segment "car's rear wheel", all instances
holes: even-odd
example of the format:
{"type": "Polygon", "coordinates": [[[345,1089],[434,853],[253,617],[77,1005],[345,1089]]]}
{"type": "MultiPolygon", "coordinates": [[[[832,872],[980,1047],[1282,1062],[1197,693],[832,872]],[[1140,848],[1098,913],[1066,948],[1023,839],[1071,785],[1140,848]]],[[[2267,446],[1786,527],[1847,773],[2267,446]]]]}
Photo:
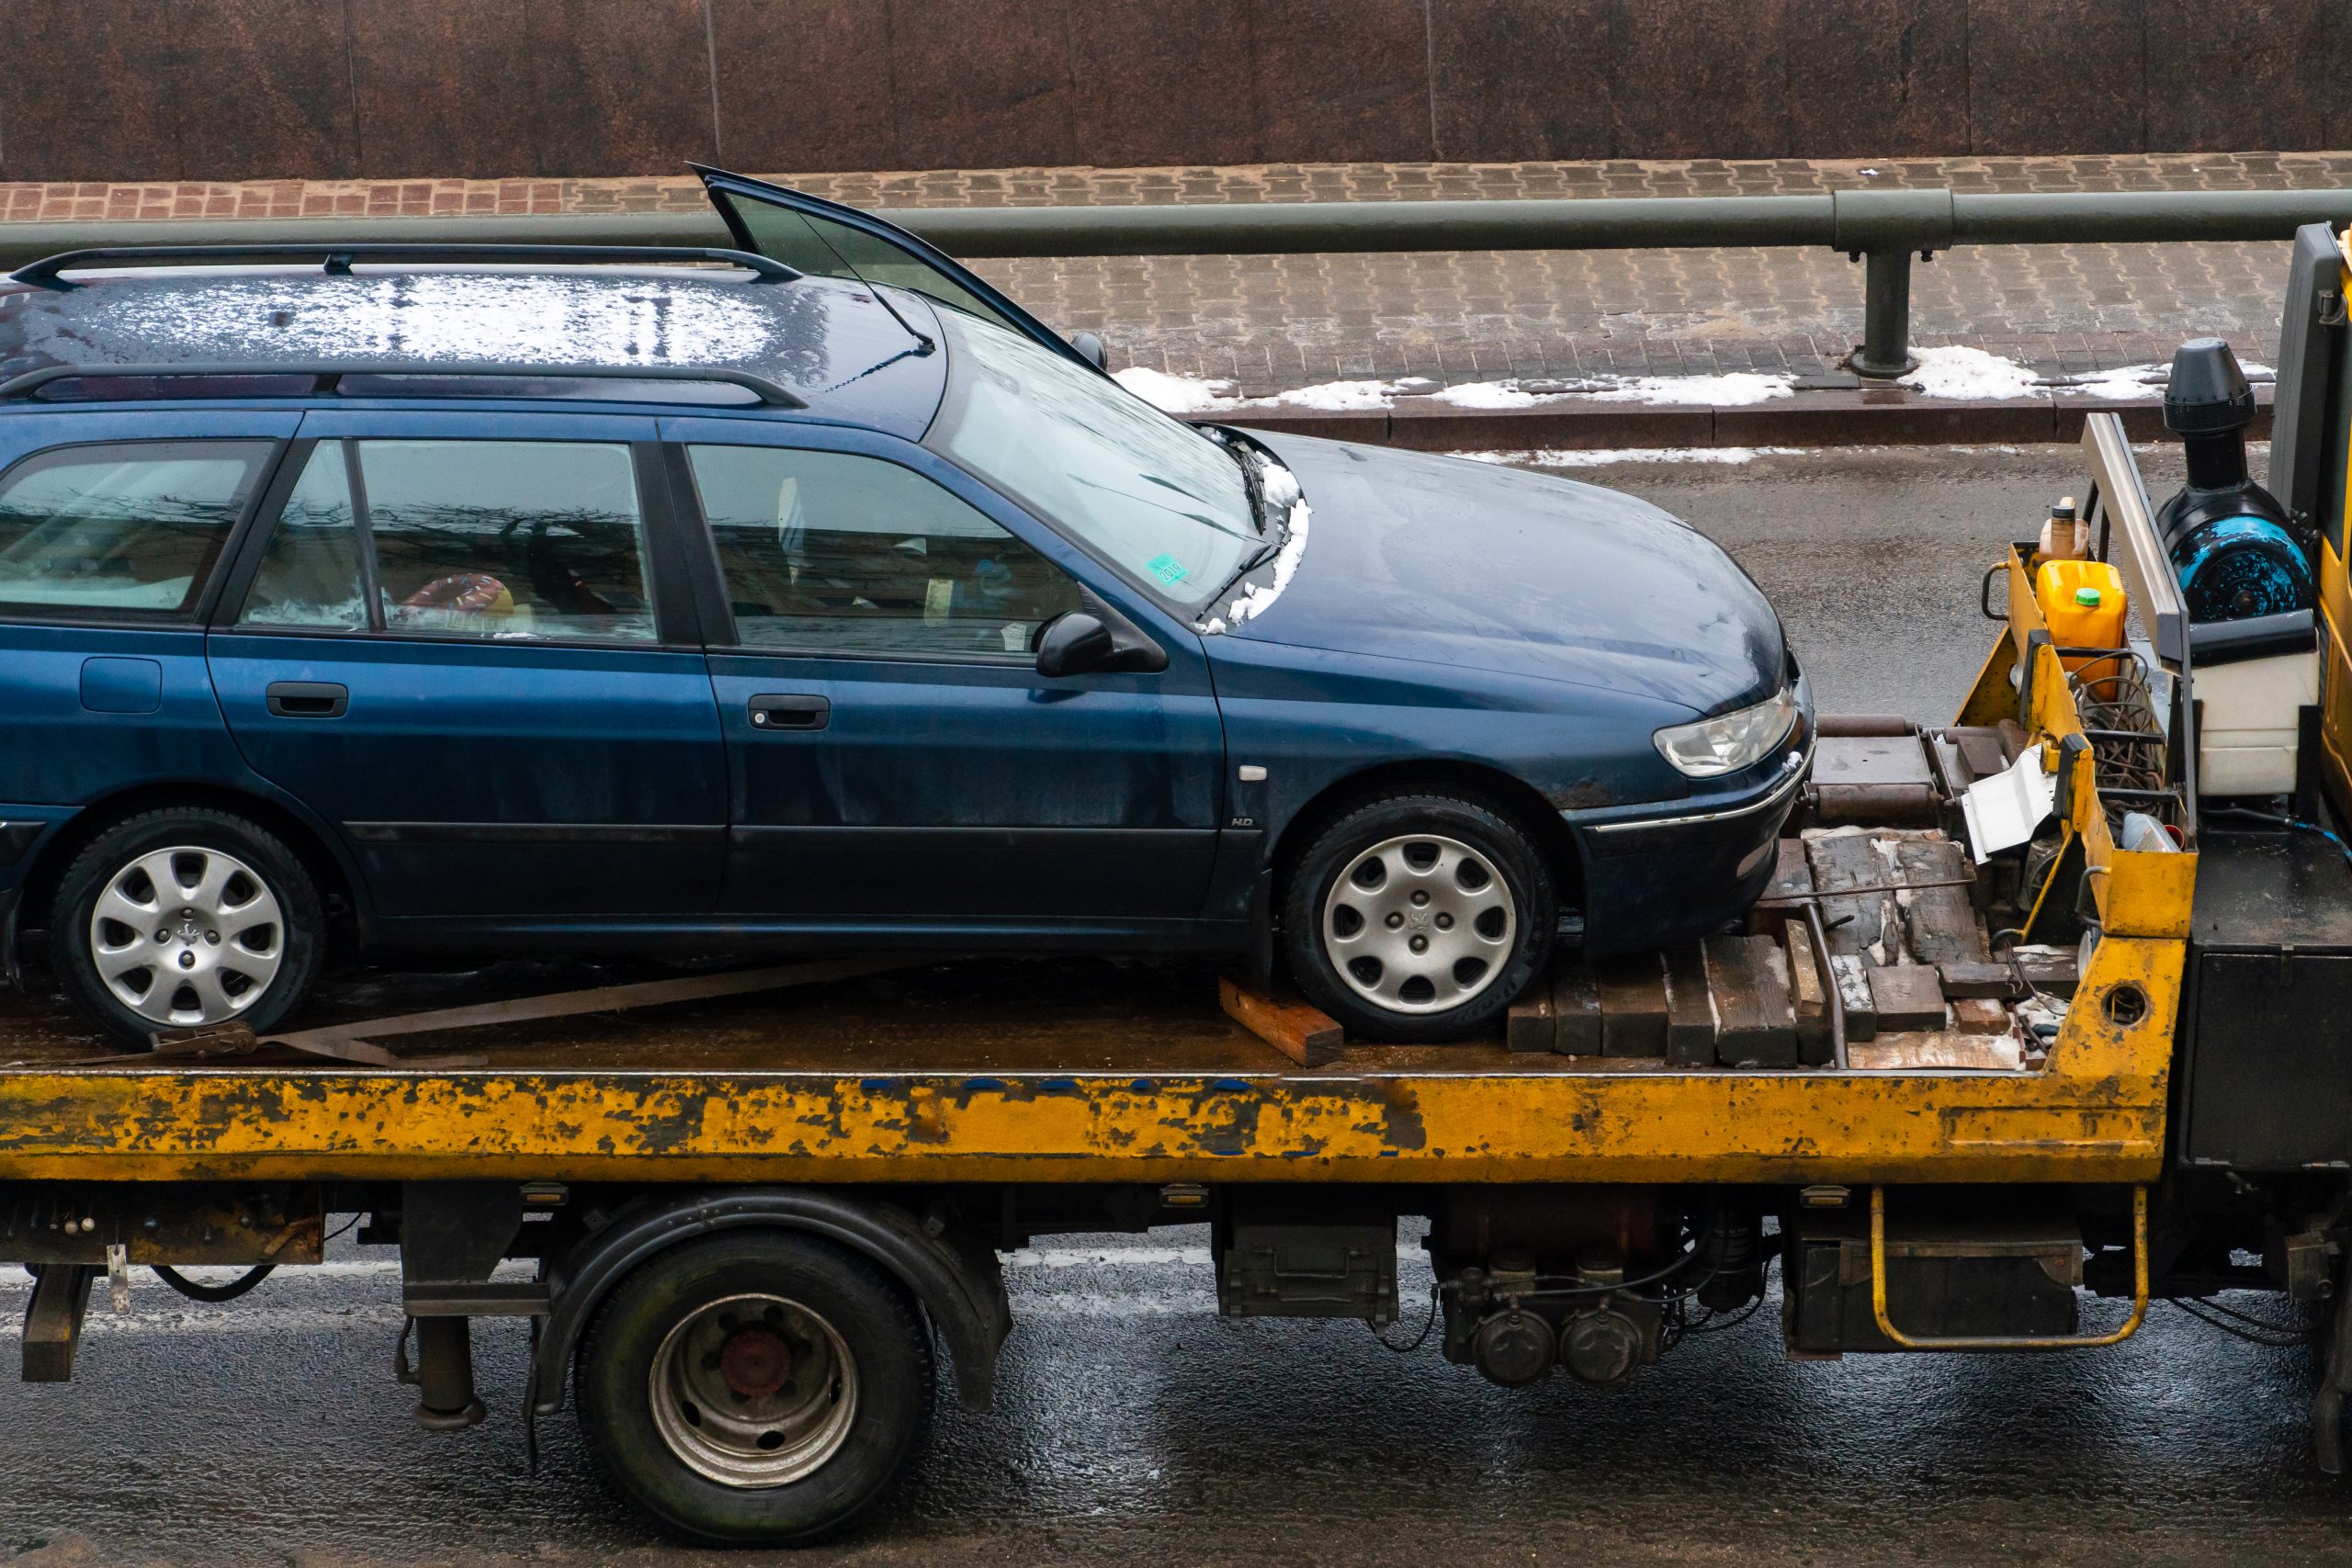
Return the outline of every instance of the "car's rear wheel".
{"type": "Polygon", "coordinates": [[[70,1002],[92,1025],[129,1043],[144,1044],[155,1032],[241,1021],[258,1031],[271,1029],[300,1002],[316,973],[323,946],[322,905],[315,883],[295,852],[252,820],[206,807],[144,812],[104,830],[74,859],[60,884],[50,923],[59,980],[70,1002]]]}
{"type": "Polygon", "coordinates": [[[1352,1032],[1371,1039],[1407,1042],[1460,1039],[1489,1024],[1549,964],[1555,944],[1556,895],[1543,852],[1528,832],[1498,807],[1464,796],[1402,793],[1365,801],[1318,830],[1290,875],[1283,908],[1283,944],[1293,978],[1305,995],[1352,1032]]]}

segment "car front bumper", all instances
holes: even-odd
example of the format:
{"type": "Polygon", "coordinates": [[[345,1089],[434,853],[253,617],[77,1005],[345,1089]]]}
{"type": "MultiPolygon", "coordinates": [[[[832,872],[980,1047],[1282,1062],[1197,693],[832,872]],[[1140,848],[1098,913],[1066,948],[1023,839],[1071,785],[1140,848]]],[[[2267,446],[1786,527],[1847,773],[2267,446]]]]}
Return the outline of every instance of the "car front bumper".
{"type": "Polygon", "coordinates": [[[1678,810],[1648,816],[1587,813],[1568,814],[1583,861],[1585,952],[1593,957],[1685,942],[1714,930],[1747,910],[1770,884],[1777,863],[1777,840],[1810,774],[1815,748],[1815,728],[1809,703],[1798,729],[1769,776],[1740,790],[1679,804],[1678,810]]]}

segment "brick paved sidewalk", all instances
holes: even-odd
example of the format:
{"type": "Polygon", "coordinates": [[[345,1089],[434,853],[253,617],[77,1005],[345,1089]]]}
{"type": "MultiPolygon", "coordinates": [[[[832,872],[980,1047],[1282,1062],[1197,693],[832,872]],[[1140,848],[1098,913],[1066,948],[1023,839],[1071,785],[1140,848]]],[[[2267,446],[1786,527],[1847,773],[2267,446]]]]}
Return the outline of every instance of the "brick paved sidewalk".
{"type": "MultiPolygon", "coordinates": [[[[1828,251],[1731,249],[1686,251],[1008,260],[978,263],[978,269],[1058,328],[1102,332],[1119,363],[1225,381],[1252,397],[1341,378],[1570,379],[1600,373],[1678,376],[1760,369],[1828,379],[1860,332],[1861,270],[1828,251]]],[[[1948,186],[1964,191],[2352,187],[2352,152],[1886,161],[1286,165],[1134,170],[1049,169],[777,175],[786,183],[859,206],[903,207],[1795,193],[1871,186],[1948,186]]],[[[2220,333],[2257,362],[2273,357],[2284,244],[1965,247],[1915,271],[1914,336],[1920,344],[1973,344],[2054,376],[2165,360],[2184,335],[2220,333]]],[[[691,178],[167,185],[0,185],[0,220],[698,209],[703,197],[691,178]]]]}

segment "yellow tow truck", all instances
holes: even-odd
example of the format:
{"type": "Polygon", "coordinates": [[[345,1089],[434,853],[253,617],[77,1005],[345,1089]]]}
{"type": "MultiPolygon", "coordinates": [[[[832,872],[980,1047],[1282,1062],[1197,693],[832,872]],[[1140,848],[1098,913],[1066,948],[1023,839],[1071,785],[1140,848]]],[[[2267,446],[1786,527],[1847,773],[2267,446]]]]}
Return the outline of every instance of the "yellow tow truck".
{"type": "MultiPolygon", "coordinates": [[[[366,1239],[399,1245],[423,1421],[455,1427],[480,1418],[469,1339],[475,1316],[537,1319],[526,1410],[545,1418],[571,1398],[591,1447],[632,1496],[679,1533],[710,1541],[790,1542],[855,1517],[913,1461],[941,1348],[964,1402],[985,1408],[1011,1317],[997,1256],[1040,1235],[1208,1222],[1224,1313],[1410,1321],[1396,1293],[1399,1219],[1426,1217],[1442,1352],[1503,1383],[1633,1377],[1708,1317],[1755,1310],[1775,1269],[1790,1355],[2094,1349],[2129,1337],[2155,1301],[2258,1289],[2333,1315],[2312,1429],[2318,1462],[2341,1470],[2343,1394],[2352,1387],[2352,587],[2346,571],[2352,395],[2346,253],[2318,226],[2297,238],[2275,399],[2270,493],[2315,567],[2315,607],[2211,620],[2179,502],[2154,508],[2114,416],[2086,423],[2085,536],[2125,587],[2137,627],[2110,647],[2053,637],[2028,540],[1987,573],[1985,614],[2007,623],[1950,728],[1826,719],[1773,887],[1745,927],[1693,952],[1562,968],[1514,1010],[1507,1037],[1450,1047],[1351,1045],[1293,999],[1186,968],[1099,961],[989,967],[837,960],[347,1021],[262,1040],[215,1032],[119,1057],[24,1000],[0,1012],[0,1258],[36,1271],[22,1347],[27,1379],[69,1379],[90,1298],[142,1267],[204,1296],[181,1268],[317,1264],[328,1213],[366,1214],[366,1239]]],[[[2192,430],[2218,463],[2237,431],[2192,430]]]]}

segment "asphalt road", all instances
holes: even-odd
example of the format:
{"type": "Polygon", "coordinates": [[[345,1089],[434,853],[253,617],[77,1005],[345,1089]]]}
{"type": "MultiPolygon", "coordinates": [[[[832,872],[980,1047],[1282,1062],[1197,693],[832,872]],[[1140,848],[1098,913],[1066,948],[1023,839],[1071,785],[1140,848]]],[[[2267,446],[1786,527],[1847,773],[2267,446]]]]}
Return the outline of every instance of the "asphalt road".
{"type": "MultiPolygon", "coordinates": [[[[1623,1390],[1597,1394],[1556,1378],[1528,1391],[1500,1391],[1424,1348],[1396,1357],[1357,1325],[1218,1320],[1213,1306],[1204,1235],[1195,1229],[1137,1238],[1061,1238],[1010,1260],[1016,1319],[994,1415],[973,1417],[944,1401],[910,1483],[856,1535],[791,1561],[885,1564],[1595,1562],[1724,1564],[2330,1563],[2352,1562],[2352,1491],[2311,1471],[2303,1425],[2315,1354],[2242,1344],[2159,1305],[2141,1336],[2114,1351],[2038,1358],[1855,1358],[1831,1365],[1784,1361],[1770,1309],[1729,1332],[1691,1340],[1623,1390]]],[[[668,1563],[705,1560],[666,1546],[595,1479],[568,1417],[543,1430],[540,1474],[526,1472],[518,1404],[526,1338],[519,1324],[485,1325],[477,1349],[490,1421],[455,1437],[419,1431],[391,1375],[398,1282],[387,1259],[338,1243],[329,1269],[282,1274],[232,1307],[195,1306],[140,1276],[127,1319],[96,1306],[76,1382],[58,1388],[0,1383],[0,1559],[14,1564],[668,1563]]],[[[1578,472],[1647,494],[1722,538],[1781,606],[1826,706],[1946,716],[1988,642],[1973,600],[1982,566],[2075,480],[2066,453],[1942,452],[1766,456],[1746,465],[1631,465],[1578,472]]],[[[0,1358],[11,1359],[27,1286],[12,1269],[0,1276],[0,1358]]],[[[1404,1294],[1418,1304],[1429,1276],[1408,1245],[1404,1294]]]]}

